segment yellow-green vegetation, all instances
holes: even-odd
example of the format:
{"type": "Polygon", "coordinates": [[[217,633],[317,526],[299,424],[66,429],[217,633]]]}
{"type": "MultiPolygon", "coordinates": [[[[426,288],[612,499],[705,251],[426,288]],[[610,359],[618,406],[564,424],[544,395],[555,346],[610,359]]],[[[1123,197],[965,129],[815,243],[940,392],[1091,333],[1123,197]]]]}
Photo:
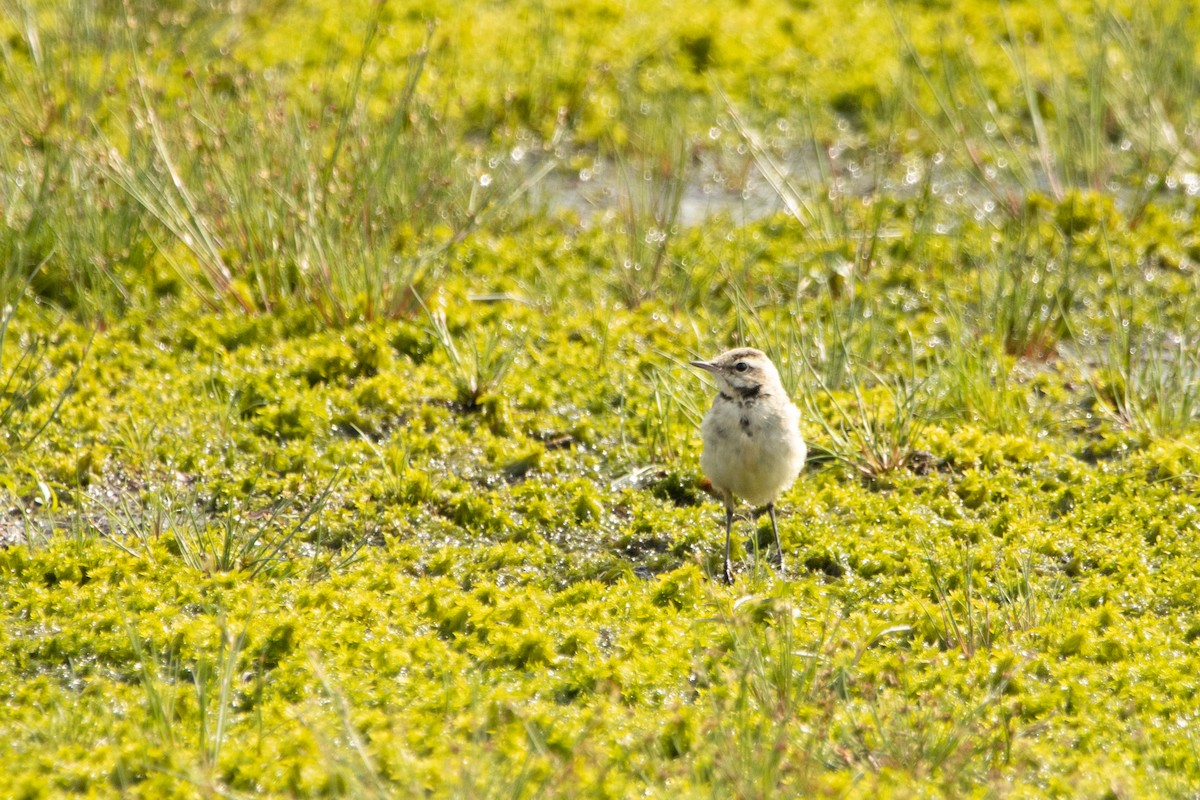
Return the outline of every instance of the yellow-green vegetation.
{"type": "Polygon", "coordinates": [[[1200,238],[1200,33],[1193,15],[1171,3],[746,2],[701,8],[650,0],[557,2],[0,2],[0,794],[7,796],[270,797],[1186,797],[1200,795],[1200,238]],[[719,582],[723,512],[702,488],[696,427],[711,393],[686,362],[741,342],[767,350],[804,413],[810,467],[779,505],[787,573],[768,564],[769,522],[739,525],[735,585],[719,582]]]}

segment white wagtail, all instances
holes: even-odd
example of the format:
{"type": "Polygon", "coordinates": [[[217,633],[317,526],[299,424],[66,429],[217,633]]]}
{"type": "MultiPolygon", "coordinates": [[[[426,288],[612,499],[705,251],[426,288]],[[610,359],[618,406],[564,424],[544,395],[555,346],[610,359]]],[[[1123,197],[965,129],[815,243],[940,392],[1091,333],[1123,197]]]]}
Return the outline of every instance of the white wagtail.
{"type": "Polygon", "coordinates": [[[780,494],[793,484],[805,462],[806,446],[799,429],[799,412],[783,388],[776,368],[763,352],[748,347],[726,351],[711,361],[691,361],[692,365],[712,373],[719,391],[701,426],[703,449],[700,462],[703,471],[724,500],[726,525],[724,576],[726,583],[733,583],[730,568],[730,541],[736,495],[754,506],[765,505],[771,520],[781,571],[783,567],[783,553],[777,525],[774,505],[780,494]]]}

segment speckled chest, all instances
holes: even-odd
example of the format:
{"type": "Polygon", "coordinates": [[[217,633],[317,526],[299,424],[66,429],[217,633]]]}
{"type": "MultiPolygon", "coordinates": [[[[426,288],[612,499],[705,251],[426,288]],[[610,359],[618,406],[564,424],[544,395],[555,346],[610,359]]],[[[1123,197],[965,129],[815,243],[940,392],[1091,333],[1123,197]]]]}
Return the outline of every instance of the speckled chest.
{"type": "Polygon", "coordinates": [[[737,436],[753,439],[756,435],[761,434],[762,425],[769,417],[767,400],[769,396],[759,395],[737,397],[721,392],[715,401],[711,412],[713,432],[721,439],[728,439],[737,436]]]}
{"type": "Polygon", "coordinates": [[[753,438],[755,427],[753,421],[756,414],[761,414],[762,399],[757,395],[737,398],[723,394],[720,399],[731,404],[731,409],[736,408],[738,419],[738,429],[749,438],[753,438]]]}

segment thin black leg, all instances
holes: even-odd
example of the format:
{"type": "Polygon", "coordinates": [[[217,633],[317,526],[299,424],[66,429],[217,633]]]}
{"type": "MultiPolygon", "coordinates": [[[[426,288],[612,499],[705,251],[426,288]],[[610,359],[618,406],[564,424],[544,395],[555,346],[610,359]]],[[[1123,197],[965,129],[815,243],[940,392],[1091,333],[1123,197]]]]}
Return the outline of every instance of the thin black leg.
{"type": "Polygon", "coordinates": [[[725,583],[729,584],[733,583],[732,575],[730,567],[730,557],[731,537],[733,518],[733,504],[727,497],[725,505],[726,537],[724,555],[724,566],[723,570],[725,583]]]}
{"type": "Polygon", "coordinates": [[[776,517],[774,503],[768,503],[767,508],[771,523],[779,560],[778,564],[781,571],[784,569],[784,556],[781,542],[778,530],[776,517]]]}

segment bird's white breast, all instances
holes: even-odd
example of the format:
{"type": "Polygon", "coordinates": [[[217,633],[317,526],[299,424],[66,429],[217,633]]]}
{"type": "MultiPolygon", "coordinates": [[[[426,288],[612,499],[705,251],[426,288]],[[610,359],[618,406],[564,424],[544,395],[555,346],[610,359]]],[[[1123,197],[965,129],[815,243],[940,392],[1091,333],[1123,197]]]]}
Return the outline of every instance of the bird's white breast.
{"type": "Polygon", "coordinates": [[[762,505],[772,502],[794,482],[804,464],[806,448],[799,430],[799,411],[781,392],[773,396],[749,400],[739,400],[718,396],[701,425],[704,448],[701,457],[701,468],[718,490],[728,491],[754,505],[762,505]]]}

